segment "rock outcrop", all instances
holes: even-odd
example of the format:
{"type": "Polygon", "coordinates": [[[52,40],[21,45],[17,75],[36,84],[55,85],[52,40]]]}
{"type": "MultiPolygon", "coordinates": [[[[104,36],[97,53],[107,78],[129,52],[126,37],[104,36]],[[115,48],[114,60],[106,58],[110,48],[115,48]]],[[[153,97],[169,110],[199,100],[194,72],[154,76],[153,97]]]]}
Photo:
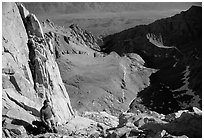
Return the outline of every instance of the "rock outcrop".
{"type": "Polygon", "coordinates": [[[167,115],[162,115],[157,113],[153,111],[144,112],[130,113],[122,113],[119,117],[119,125],[115,128],[111,130],[109,130],[107,136],[110,137],[123,138],[127,137],[146,138],[165,138],[194,137],[201,138],[202,136],[202,115],[200,110],[194,107],[195,108],[191,111],[185,110],[180,111],[167,115]]]}
{"type": "Polygon", "coordinates": [[[3,28],[2,35],[2,101],[2,114],[3,128],[4,132],[10,132],[5,134],[14,137],[14,136],[27,134],[32,131],[33,126],[31,121],[39,120],[39,111],[41,106],[44,99],[49,99],[55,111],[58,118],[58,123],[64,123],[73,117],[73,113],[68,94],[65,88],[61,78],[58,66],[52,53],[48,46],[48,42],[46,41],[40,24],[38,20],[34,14],[28,12],[23,5],[14,3],[3,3],[2,18],[2,24],[3,28]]]}
{"type": "Polygon", "coordinates": [[[62,27],[54,25],[48,18],[47,20],[42,23],[42,26],[44,31],[47,38],[53,45],[54,53],[56,56],[57,59],[65,54],[85,54],[93,57],[102,56],[102,54],[100,48],[97,43],[98,40],[100,40],[96,38],[90,33],[85,30],[81,29],[81,28],[74,24],[70,25],[70,27],[66,29],[62,27]]]}
{"type": "Polygon", "coordinates": [[[97,43],[97,39],[90,33],[89,32],[78,27],[77,25],[73,24],[71,25],[70,26],[71,30],[72,28],[72,35],[73,35],[75,36],[77,40],[81,40],[84,42],[79,41],[82,45],[86,46],[90,46],[90,48],[97,51],[101,51],[100,48],[97,43]]]}
{"type": "MultiPolygon", "coordinates": [[[[158,71],[150,76],[151,85],[139,93],[136,97],[141,99],[141,103],[150,109],[162,113],[167,114],[175,112],[181,109],[187,109],[195,106],[201,109],[202,97],[201,87],[202,63],[202,31],[202,7],[192,6],[190,9],[174,16],[167,18],[158,20],[148,25],[141,25],[104,38],[104,45],[100,47],[107,53],[114,51],[122,56],[127,53],[137,53],[144,59],[146,68],[147,67],[158,69],[158,71]]],[[[133,102],[137,105],[137,100],[133,102]]]]}

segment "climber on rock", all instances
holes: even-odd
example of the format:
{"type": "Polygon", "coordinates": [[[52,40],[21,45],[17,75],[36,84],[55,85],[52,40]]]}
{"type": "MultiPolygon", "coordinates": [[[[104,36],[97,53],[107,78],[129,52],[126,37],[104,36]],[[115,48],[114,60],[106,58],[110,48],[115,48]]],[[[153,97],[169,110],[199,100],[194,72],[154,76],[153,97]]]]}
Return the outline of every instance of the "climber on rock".
{"type": "Polygon", "coordinates": [[[55,123],[54,120],[55,114],[49,103],[49,100],[45,100],[43,104],[45,105],[41,108],[40,113],[40,118],[42,122],[45,126],[48,131],[48,132],[52,132],[57,133],[57,131],[55,127],[55,123]]]}

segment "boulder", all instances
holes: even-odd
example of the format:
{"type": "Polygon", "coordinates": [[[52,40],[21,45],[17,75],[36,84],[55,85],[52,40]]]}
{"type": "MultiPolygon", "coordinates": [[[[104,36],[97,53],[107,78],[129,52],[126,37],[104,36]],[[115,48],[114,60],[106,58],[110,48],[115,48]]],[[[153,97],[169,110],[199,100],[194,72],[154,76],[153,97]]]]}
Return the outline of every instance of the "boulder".
{"type": "Polygon", "coordinates": [[[131,129],[131,131],[129,133],[128,137],[135,138],[136,137],[137,138],[141,138],[146,136],[144,132],[144,131],[141,130],[137,128],[135,128],[131,129]]]}
{"type": "Polygon", "coordinates": [[[96,126],[98,124],[96,122],[90,119],[78,116],[75,116],[74,118],[67,122],[69,123],[66,124],[67,128],[71,128],[76,129],[72,131],[74,131],[84,129],[90,127],[92,125],[96,126]]]}
{"type": "Polygon", "coordinates": [[[147,123],[141,126],[139,129],[143,130],[146,134],[146,137],[151,138],[156,137],[160,137],[161,135],[162,130],[164,130],[164,125],[162,124],[157,123],[153,122],[148,122],[150,123],[147,123]]]}
{"type": "Polygon", "coordinates": [[[196,112],[183,112],[180,117],[176,118],[172,121],[169,123],[165,125],[165,130],[169,133],[173,135],[178,136],[185,135],[192,138],[198,137],[198,138],[202,137],[202,117],[201,110],[200,110],[197,108],[195,108],[196,112]]]}
{"type": "Polygon", "coordinates": [[[169,122],[159,121],[161,122],[156,121],[152,122],[147,121],[145,124],[138,128],[140,129],[147,132],[146,136],[149,137],[164,137],[165,134],[163,133],[167,133],[176,137],[179,136],[177,137],[184,135],[188,137],[195,138],[203,137],[202,136],[202,115],[199,113],[201,112],[198,108],[197,110],[196,108],[197,112],[192,112],[184,110],[185,111],[179,111],[173,114],[177,114],[177,117],[176,115],[172,116],[171,120],[169,122]],[[179,114],[181,115],[178,115],[179,114]]]}
{"type": "Polygon", "coordinates": [[[94,130],[96,131],[92,131],[89,137],[92,138],[99,138],[101,134],[99,133],[101,132],[94,130]]]}
{"type": "Polygon", "coordinates": [[[200,116],[202,116],[202,110],[198,109],[197,107],[193,107],[193,109],[194,113],[200,116]]]}
{"type": "Polygon", "coordinates": [[[78,116],[76,116],[68,122],[65,126],[65,129],[71,133],[69,134],[73,136],[71,137],[89,137],[94,138],[98,137],[103,136],[104,133],[103,132],[99,126],[96,124],[98,123],[90,119],[78,116]]]}
{"type": "Polygon", "coordinates": [[[132,113],[121,113],[119,117],[119,123],[118,127],[122,127],[127,125],[126,124],[130,123],[134,123],[134,121],[136,121],[141,118],[137,118],[133,117],[136,115],[132,113]]]}
{"type": "Polygon", "coordinates": [[[11,132],[9,133],[13,133],[12,132],[19,137],[26,137],[27,135],[26,129],[22,126],[16,125],[9,125],[8,127],[7,125],[7,130],[8,128],[11,132]]]}
{"type": "Polygon", "coordinates": [[[152,113],[136,113],[138,114],[132,113],[126,113],[124,112],[120,114],[119,119],[119,123],[118,127],[128,126],[133,127],[135,126],[139,128],[147,123],[152,123],[150,122],[159,123],[165,124],[168,122],[163,121],[152,113]]]}
{"type": "Polygon", "coordinates": [[[122,128],[118,128],[111,133],[110,134],[109,133],[107,137],[112,138],[127,138],[131,130],[130,128],[124,127],[120,127],[122,128]]]}
{"type": "Polygon", "coordinates": [[[86,117],[95,121],[98,122],[98,126],[99,125],[103,128],[108,128],[117,127],[118,123],[118,118],[109,114],[108,113],[103,111],[104,112],[86,112],[81,116],[86,117]]]}

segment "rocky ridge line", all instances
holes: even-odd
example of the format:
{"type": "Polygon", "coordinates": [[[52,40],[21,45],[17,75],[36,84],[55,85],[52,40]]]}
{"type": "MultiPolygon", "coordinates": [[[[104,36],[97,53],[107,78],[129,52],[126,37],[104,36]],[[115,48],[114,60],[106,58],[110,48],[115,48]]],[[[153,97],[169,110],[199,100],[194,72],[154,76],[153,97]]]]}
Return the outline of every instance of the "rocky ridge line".
{"type": "Polygon", "coordinates": [[[159,70],[150,76],[151,85],[139,93],[136,98],[141,98],[141,103],[151,110],[166,114],[172,113],[182,109],[187,109],[195,106],[201,109],[202,107],[202,71],[202,23],[202,7],[192,6],[191,8],[171,17],[161,19],[147,25],[140,25],[103,38],[104,43],[101,47],[105,52],[109,53],[113,51],[117,52],[121,56],[122,56],[128,53],[137,53],[144,59],[146,67],[157,69],[159,70]],[[186,69],[188,69],[188,74],[186,69]]]}
{"type": "Polygon", "coordinates": [[[45,36],[50,39],[52,44],[53,44],[54,52],[56,56],[56,58],[58,58],[66,54],[85,54],[93,57],[102,56],[103,56],[103,54],[100,49],[100,48],[97,43],[101,39],[96,38],[90,33],[85,30],[81,29],[81,28],[74,24],[70,25],[70,27],[66,29],[66,28],[55,25],[53,22],[48,19],[46,21],[42,22],[42,27],[45,33],[45,36]]]}

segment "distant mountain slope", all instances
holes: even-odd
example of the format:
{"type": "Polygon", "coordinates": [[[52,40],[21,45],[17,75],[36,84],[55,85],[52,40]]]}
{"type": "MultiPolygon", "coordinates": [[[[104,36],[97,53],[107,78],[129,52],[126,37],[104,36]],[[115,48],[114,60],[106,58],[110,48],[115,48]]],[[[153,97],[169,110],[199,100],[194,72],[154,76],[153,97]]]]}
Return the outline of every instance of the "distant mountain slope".
{"type": "Polygon", "coordinates": [[[173,112],[179,109],[183,109],[194,106],[201,108],[202,86],[202,24],[202,7],[192,6],[189,10],[168,18],[158,20],[148,25],[143,25],[132,28],[113,35],[108,36],[104,38],[104,45],[100,48],[108,53],[114,51],[121,55],[128,53],[137,53],[145,60],[145,66],[155,68],[160,70],[149,78],[152,84],[137,96],[142,98],[142,103],[150,109],[157,111],[161,113],[166,113],[173,112]]]}
{"type": "Polygon", "coordinates": [[[64,14],[76,13],[91,12],[114,12],[131,11],[135,11],[156,10],[161,11],[173,9],[181,9],[179,10],[190,8],[190,5],[194,4],[192,3],[172,3],[174,2],[168,3],[158,3],[152,2],[147,3],[143,2],[144,3],[128,2],[24,2],[24,5],[32,12],[38,14],[49,14],[54,12],[64,14]]]}
{"type": "Polygon", "coordinates": [[[93,33],[93,35],[98,36],[102,35],[104,36],[119,32],[126,29],[133,27],[137,25],[149,24],[156,20],[176,14],[184,10],[187,10],[192,4],[201,5],[201,3],[178,2],[174,3],[170,2],[147,2],[149,3],[143,2],[24,2],[25,7],[36,15],[40,21],[44,21],[48,18],[52,20],[54,23],[67,28],[72,24],[76,24],[85,29],[93,33]]]}

